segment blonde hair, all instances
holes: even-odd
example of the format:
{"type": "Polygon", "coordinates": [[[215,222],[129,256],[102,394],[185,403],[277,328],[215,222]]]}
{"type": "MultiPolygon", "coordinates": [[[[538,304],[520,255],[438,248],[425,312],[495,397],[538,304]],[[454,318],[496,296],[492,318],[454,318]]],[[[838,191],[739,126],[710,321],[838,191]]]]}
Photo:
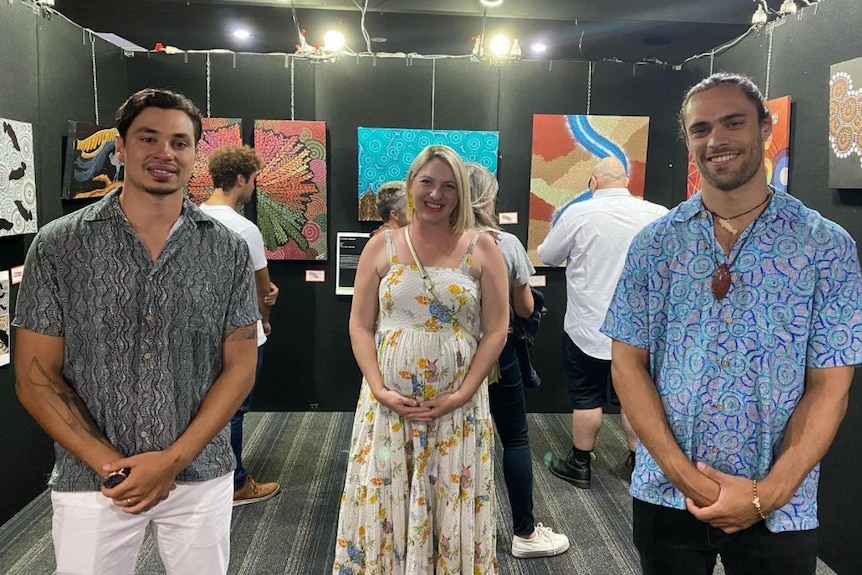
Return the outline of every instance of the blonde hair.
{"type": "Polygon", "coordinates": [[[495,176],[482,165],[475,163],[466,163],[469,178],[471,195],[471,203],[475,221],[475,226],[479,229],[488,230],[486,229],[501,230],[495,218],[496,212],[496,201],[499,189],[499,185],[495,176]]]}
{"type": "Polygon", "coordinates": [[[432,159],[439,159],[448,165],[452,170],[454,175],[458,200],[458,204],[450,216],[450,224],[455,232],[463,232],[473,228],[475,222],[470,198],[469,185],[469,178],[464,162],[452,148],[444,145],[431,145],[423,149],[413,161],[408,171],[406,179],[408,188],[412,197],[412,184],[419,170],[432,159]]]}

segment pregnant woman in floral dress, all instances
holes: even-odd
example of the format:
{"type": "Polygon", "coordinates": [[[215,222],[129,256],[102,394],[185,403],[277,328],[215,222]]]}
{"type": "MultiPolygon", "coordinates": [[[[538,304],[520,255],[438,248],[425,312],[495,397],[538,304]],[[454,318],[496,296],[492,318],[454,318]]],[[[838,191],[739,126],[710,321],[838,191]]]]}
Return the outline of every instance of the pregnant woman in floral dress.
{"type": "Polygon", "coordinates": [[[355,357],[364,376],[354,423],[347,473],[340,511],[333,574],[338,575],[475,575],[496,574],[493,467],[493,432],[485,380],[505,341],[508,319],[507,280],[502,255],[490,235],[474,232],[468,180],[462,160],[447,146],[430,146],[421,152],[409,170],[407,180],[414,206],[413,222],[409,227],[373,236],[362,253],[357,273],[349,328],[355,357]],[[417,257],[412,256],[407,240],[411,239],[417,257]],[[417,258],[427,276],[424,280],[417,258]]]}

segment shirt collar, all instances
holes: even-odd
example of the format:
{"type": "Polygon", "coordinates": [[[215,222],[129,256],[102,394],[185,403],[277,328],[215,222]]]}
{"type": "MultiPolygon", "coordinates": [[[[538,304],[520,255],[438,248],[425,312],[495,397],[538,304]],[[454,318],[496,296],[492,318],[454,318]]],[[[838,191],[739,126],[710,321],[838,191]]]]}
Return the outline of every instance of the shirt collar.
{"type": "MultiPolygon", "coordinates": [[[[91,212],[84,217],[85,221],[94,221],[114,219],[126,219],[118,201],[123,187],[119,187],[109,193],[97,203],[93,204],[93,208],[91,212]]],[[[182,204],[180,218],[188,219],[197,223],[212,223],[212,220],[208,217],[185,195],[182,204]]]]}
{"type": "Polygon", "coordinates": [[[623,196],[627,197],[632,195],[629,190],[625,188],[602,188],[604,189],[599,189],[593,192],[592,199],[599,198],[619,197],[623,196]]]}
{"type": "MultiPolygon", "coordinates": [[[[687,200],[679,204],[674,210],[672,219],[677,222],[684,222],[700,216],[708,212],[703,203],[702,198],[702,194],[699,190],[697,193],[687,200]]],[[[773,195],[763,213],[758,219],[763,220],[771,220],[782,215],[785,210],[789,205],[789,198],[787,193],[770,186],[773,195]]]]}

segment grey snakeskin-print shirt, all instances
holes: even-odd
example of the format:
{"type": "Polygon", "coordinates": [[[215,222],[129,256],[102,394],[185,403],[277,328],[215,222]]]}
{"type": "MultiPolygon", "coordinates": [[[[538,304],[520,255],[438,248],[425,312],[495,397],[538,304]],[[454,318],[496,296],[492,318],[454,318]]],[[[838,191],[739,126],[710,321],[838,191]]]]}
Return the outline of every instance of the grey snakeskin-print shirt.
{"type": "MultiPolygon", "coordinates": [[[[82,399],[95,422],[110,442],[127,456],[167,448],[185,431],[223,367],[222,343],[225,332],[254,323],[260,318],[248,248],[242,239],[201,212],[185,198],[181,218],[154,263],[118,204],[120,190],[113,191],[96,203],[45,225],[37,234],[27,254],[23,279],[19,290],[14,325],[42,334],[64,337],[63,377],[82,399]]],[[[236,466],[229,442],[229,429],[227,425],[177,477],[178,481],[205,481],[227,474],[236,466]]],[[[55,491],[98,491],[102,479],[88,466],[55,443],[55,464],[50,483],[55,491]]]]}

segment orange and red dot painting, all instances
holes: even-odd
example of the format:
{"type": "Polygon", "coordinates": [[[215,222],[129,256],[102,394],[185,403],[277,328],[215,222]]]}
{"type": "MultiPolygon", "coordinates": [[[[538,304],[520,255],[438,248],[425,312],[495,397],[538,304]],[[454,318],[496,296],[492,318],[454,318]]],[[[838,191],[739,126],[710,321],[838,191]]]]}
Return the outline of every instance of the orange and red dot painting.
{"type": "Polygon", "coordinates": [[[533,124],[528,237],[527,253],[534,266],[544,266],[537,254],[537,249],[558,217],[572,204],[589,199],[592,195],[588,188],[588,182],[592,168],[603,158],[615,157],[623,163],[630,178],[629,189],[633,195],[643,197],[644,191],[649,124],[649,117],[637,116],[560,115],[538,114],[533,116],[533,124]]]}
{"type": "Polygon", "coordinates": [[[857,189],[862,188],[862,57],[852,60],[830,66],[829,100],[829,188],[857,189]]]}
{"type": "Polygon", "coordinates": [[[270,260],[327,260],[327,204],[326,123],[321,121],[283,120],[256,120],[254,127],[254,149],[262,164],[257,180],[257,224],[264,238],[266,257],[270,260]]]}

